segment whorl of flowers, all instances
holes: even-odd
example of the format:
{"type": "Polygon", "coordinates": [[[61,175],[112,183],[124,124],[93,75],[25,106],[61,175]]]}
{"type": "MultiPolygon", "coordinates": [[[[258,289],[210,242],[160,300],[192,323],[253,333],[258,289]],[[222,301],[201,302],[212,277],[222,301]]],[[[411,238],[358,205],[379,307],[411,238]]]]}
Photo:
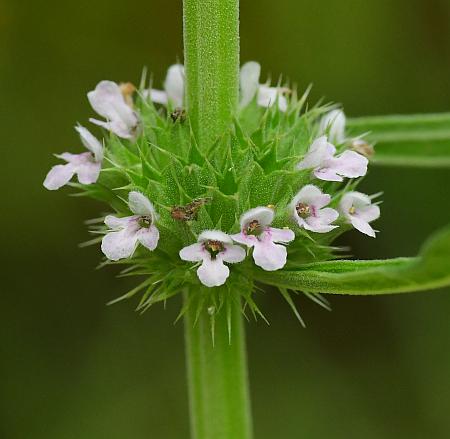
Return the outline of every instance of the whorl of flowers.
{"type": "Polygon", "coordinates": [[[332,106],[305,108],[306,94],[298,97],[295,90],[260,83],[260,66],[253,61],[242,66],[240,78],[241,99],[232,127],[211,145],[198,145],[189,123],[189,114],[184,106],[184,70],[182,64],[170,67],[162,90],[102,81],[87,96],[94,111],[104,119],[89,119],[104,129],[104,138],[101,142],[84,127],[75,127],[88,151],[79,154],[65,153],[56,156],[67,162],[52,167],[43,185],[51,191],[69,183],[86,195],[106,203],[112,211],[94,231],[101,234],[101,249],[108,260],[130,265],[125,272],[145,276],[141,284],[124,297],[143,291],[138,308],[145,309],[184,290],[202,298],[197,302],[209,309],[220,307],[230,293],[240,293],[253,312],[259,312],[253,300],[254,274],[261,270],[288,270],[306,263],[336,258],[332,241],[345,231],[354,228],[371,237],[376,237],[371,223],[379,217],[380,210],[371,197],[355,190],[359,178],[366,174],[368,161],[358,143],[346,136],[344,112],[332,106]],[[68,183],[76,175],[78,182],[68,183]]]}

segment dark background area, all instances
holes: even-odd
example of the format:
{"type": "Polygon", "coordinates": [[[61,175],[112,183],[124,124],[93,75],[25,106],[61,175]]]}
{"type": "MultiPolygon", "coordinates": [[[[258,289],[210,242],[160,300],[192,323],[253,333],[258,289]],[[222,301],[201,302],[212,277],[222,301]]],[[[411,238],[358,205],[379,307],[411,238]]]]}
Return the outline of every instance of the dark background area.
{"type": "MultiPolygon", "coordinates": [[[[172,325],[181,303],[172,301],[141,316],[133,312],[133,302],[107,307],[104,303],[124,292],[135,280],[116,280],[114,269],[94,270],[101,257],[99,247],[80,249],[77,244],[90,238],[82,221],[98,216],[105,208],[92,201],[68,197],[69,188],[52,194],[41,186],[47,170],[57,161],[50,154],[80,147],[73,125],[92,116],[85,94],[101,79],[137,82],[145,64],[160,85],[168,65],[182,58],[181,1],[164,0],[120,0],[36,1],[0,0],[0,116],[2,164],[1,263],[2,304],[0,310],[0,437],[7,439],[101,439],[188,438],[188,427],[182,325],[172,325]]],[[[331,297],[333,312],[327,312],[300,296],[296,302],[309,326],[303,330],[277,293],[260,294],[257,299],[271,324],[249,322],[247,329],[255,427],[257,439],[289,438],[442,439],[450,437],[450,332],[449,323],[450,297],[448,289],[435,292],[373,298],[331,297]]],[[[241,59],[261,61],[264,75],[285,75],[303,88],[314,82],[313,101],[321,97],[343,103],[348,115],[450,111],[450,2],[446,0],[326,0],[320,2],[300,0],[241,0],[241,59]]],[[[380,233],[375,241],[352,232],[345,237],[357,257],[368,258],[414,255],[428,234],[450,221],[449,171],[372,168],[361,189],[369,193],[384,190],[380,233]]]]}

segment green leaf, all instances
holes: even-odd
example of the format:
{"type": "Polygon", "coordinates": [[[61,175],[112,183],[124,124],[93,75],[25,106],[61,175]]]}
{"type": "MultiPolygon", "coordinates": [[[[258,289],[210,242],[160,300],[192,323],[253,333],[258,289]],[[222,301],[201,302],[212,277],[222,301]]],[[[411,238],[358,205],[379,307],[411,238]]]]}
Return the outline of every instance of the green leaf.
{"type": "Polygon", "coordinates": [[[371,161],[375,164],[399,166],[435,167],[450,167],[450,113],[442,113],[438,114],[414,115],[400,115],[364,117],[349,119],[347,124],[350,135],[360,135],[367,132],[368,136],[364,138],[375,145],[375,154],[371,161]]]}
{"type": "Polygon", "coordinates": [[[421,291],[450,286],[450,226],[447,227],[436,233],[425,243],[417,257],[411,258],[399,258],[386,260],[358,261],[342,260],[308,264],[299,269],[291,271],[287,270],[282,270],[274,272],[265,272],[259,269],[254,276],[255,280],[282,288],[305,291],[311,293],[345,294],[360,295],[373,295],[421,291]]]}

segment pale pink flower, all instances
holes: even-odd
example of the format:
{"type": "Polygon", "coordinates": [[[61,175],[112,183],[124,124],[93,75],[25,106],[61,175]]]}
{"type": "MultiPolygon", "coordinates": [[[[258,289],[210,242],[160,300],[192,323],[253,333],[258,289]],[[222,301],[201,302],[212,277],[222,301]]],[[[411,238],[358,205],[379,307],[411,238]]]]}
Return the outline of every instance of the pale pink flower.
{"type": "Polygon", "coordinates": [[[331,142],[339,144],[343,143],[345,139],[345,133],[346,119],[345,115],[343,111],[339,109],[334,109],[329,112],[323,116],[320,122],[320,133],[324,134],[328,133],[329,138],[331,142]]]}
{"type": "Polygon", "coordinates": [[[106,122],[91,118],[90,121],[95,124],[101,126],[122,138],[129,139],[135,138],[139,127],[140,121],[138,115],[127,102],[118,84],[111,81],[102,81],[96,86],[95,90],[91,91],[87,94],[89,102],[95,111],[106,119],[106,122]]]}
{"type": "Polygon", "coordinates": [[[283,93],[286,89],[279,87],[271,87],[267,84],[259,84],[261,67],[259,63],[252,61],[246,63],[241,67],[240,74],[240,81],[241,97],[240,104],[242,108],[247,105],[252,101],[256,94],[257,105],[264,107],[270,107],[277,102],[280,110],[284,112],[287,110],[287,101],[283,93]]]}
{"type": "Polygon", "coordinates": [[[354,191],[344,194],[340,202],[340,206],[339,207],[342,214],[346,219],[348,223],[350,223],[359,231],[371,237],[375,237],[375,231],[369,223],[379,218],[380,216],[380,209],[378,205],[372,203],[371,199],[368,195],[354,191]]]}
{"type": "Polygon", "coordinates": [[[323,193],[319,188],[313,185],[306,185],[301,189],[293,199],[290,205],[293,217],[299,226],[310,231],[320,233],[326,233],[334,229],[339,226],[330,224],[338,218],[339,214],[335,209],[325,207],[331,202],[331,196],[323,193]]]}
{"type": "Polygon", "coordinates": [[[104,221],[110,230],[103,238],[101,248],[107,258],[114,261],[132,256],[139,243],[152,252],[157,246],[159,238],[159,232],[155,225],[158,216],[153,205],[147,197],[139,192],[131,191],[128,197],[128,205],[131,211],[135,215],[119,218],[109,214],[104,221]]]}
{"type": "Polygon", "coordinates": [[[220,286],[224,284],[229,276],[231,270],[223,263],[237,263],[243,261],[246,255],[245,251],[242,247],[235,245],[229,235],[217,230],[208,230],[202,232],[198,238],[198,242],[183,248],[179,253],[181,259],[186,261],[197,262],[203,261],[201,265],[197,270],[198,277],[202,284],[208,287],[220,286]]]}
{"type": "Polygon", "coordinates": [[[232,239],[237,242],[253,248],[253,257],[256,264],[265,270],[270,271],[278,270],[286,264],[287,256],[287,251],[285,246],[276,243],[287,243],[295,239],[295,234],[289,229],[282,229],[270,227],[270,225],[273,221],[274,217],[274,212],[271,208],[265,207],[258,207],[248,211],[241,216],[240,222],[241,232],[232,236],[232,239]]]}
{"type": "Polygon", "coordinates": [[[103,156],[103,146],[87,129],[81,126],[74,127],[79,133],[82,143],[90,151],[79,154],[63,153],[55,156],[68,162],[63,165],[57,165],[51,168],[46,177],[43,184],[48,190],[56,190],[65,185],[70,181],[72,177],[76,174],[80,183],[85,184],[91,184],[96,182],[100,173],[103,156]]]}
{"type": "Polygon", "coordinates": [[[182,107],[184,99],[185,87],[185,79],[184,66],[181,64],[175,64],[169,67],[164,84],[164,90],[152,89],[143,93],[145,98],[150,91],[150,101],[161,104],[167,105],[169,101],[176,107],[182,107]]]}
{"type": "Polygon", "coordinates": [[[336,149],[334,145],[329,143],[326,136],[321,136],[312,143],[305,157],[297,166],[298,170],[312,169],[316,178],[327,181],[343,181],[343,177],[352,178],[360,177],[365,175],[367,171],[368,159],[354,151],[347,150],[335,157],[336,149]]]}

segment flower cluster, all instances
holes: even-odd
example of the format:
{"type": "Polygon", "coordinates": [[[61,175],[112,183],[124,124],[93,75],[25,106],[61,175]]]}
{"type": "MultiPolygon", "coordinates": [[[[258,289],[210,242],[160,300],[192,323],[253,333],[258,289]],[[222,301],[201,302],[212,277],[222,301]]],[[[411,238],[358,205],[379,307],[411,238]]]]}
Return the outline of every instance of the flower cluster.
{"type": "Polygon", "coordinates": [[[198,280],[206,287],[219,287],[233,274],[251,279],[253,270],[279,271],[289,264],[307,263],[311,257],[325,260],[331,257],[331,243],[339,234],[353,227],[368,236],[375,237],[375,232],[370,223],[380,217],[380,209],[371,197],[355,190],[358,179],[367,173],[370,146],[360,139],[346,137],[345,114],[339,109],[324,106],[302,113],[302,102],[288,86],[273,87],[268,83],[260,84],[260,65],[254,61],[242,65],[240,77],[240,105],[235,123],[214,154],[207,154],[208,146],[197,145],[189,128],[189,114],[183,106],[185,91],[184,68],[178,64],[169,67],[162,91],[151,87],[137,90],[133,85],[102,81],[87,96],[92,108],[105,120],[89,119],[110,133],[101,142],[82,126],[75,127],[88,151],[80,154],[64,153],[56,156],[67,163],[53,166],[43,184],[49,190],[60,189],[76,175],[79,183],[71,183],[91,196],[109,203],[117,213],[105,216],[101,250],[109,261],[127,260],[142,274],[142,267],[155,274],[148,261],[161,267],[152,281],[163,282],[166,290],[178,288],[186,282],[194,282],[184,261],[195,263],[198,280]],[[228,264],[239,264],[243,267],[230,271],[228,264]],[[252,257],[256,269],[246,258],[252,257]],[[165,267],[170,275],[163,274],[165,267]]]}

